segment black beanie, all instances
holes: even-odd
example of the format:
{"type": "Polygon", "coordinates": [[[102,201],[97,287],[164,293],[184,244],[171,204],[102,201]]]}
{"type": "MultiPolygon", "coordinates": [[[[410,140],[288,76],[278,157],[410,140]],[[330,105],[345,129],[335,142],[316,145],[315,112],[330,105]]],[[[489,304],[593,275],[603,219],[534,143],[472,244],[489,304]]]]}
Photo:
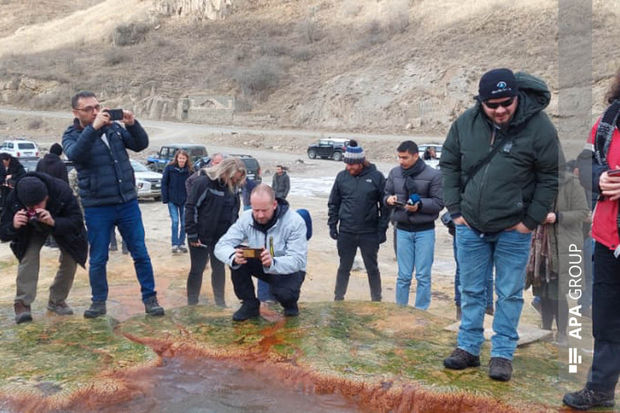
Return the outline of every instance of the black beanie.
{"type": "Polygon", "coordinates": [[[518,90],[517,81],[511,69],[501,68],[499,69],[494,69],[484,74],[480,80],[479,85],[479,91],[478,100],[482,102],[492,99],[517,96],[518,90]]]}
{"type": "Polygon", "coordinates": [[[27,176],[22,178],[17,182],[16,189],[16,194],[18,199],[24,206],[29,207],[40,203],[48,194],[47,187],[43,181],[34,176],[27,176]]]}
{"type": "Polygon", "coordinates": [[[57,143],[54,143],[50,148],[49,152],[56,155],[60,156],[62,154],[63,150],[61,145],[57,143]]]}

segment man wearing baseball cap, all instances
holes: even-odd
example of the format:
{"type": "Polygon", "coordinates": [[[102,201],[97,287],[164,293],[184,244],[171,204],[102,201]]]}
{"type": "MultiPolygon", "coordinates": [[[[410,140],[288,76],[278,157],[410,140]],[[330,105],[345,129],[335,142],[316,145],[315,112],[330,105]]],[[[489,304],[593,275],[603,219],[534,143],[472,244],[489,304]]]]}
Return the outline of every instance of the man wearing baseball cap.
{"type": "Polygon", "coordinates": [[[88,248],[82,213],[77,200],[68,183],[44,173],[30,172],[17,182],[16,186],[9,196],[6,208],[3,212],[0,223],[0,241],[11,241],[11,249],[19,261],[16,284],[17,291],[14,306],[16,324],[32,321],[31,305],[36,296],[37,284],[39,276],[39,253],[47,237],[53,235],[60,249],[59,268],[51,284],[47,309],[59,315],[71,315],[74,311],[67,305],[66,300],[73,282],[77,264],[85,265],[88,248]]]}
{"type": "Polygon", "coordinates": [[[532,230],[546,219],[557,193],[558,159],[561,155],[556,130],[543,110],[549,103],[551,94],[543,81],[525,73],[514,74],[510,69],[500,68],[485,73],[480,80],[476,103],[454,122],[444,143],[440,164],[443,181],[443,192],[445,204],[456,226],[457,258],[460,270],[462,294],[461,305],[462,317],[455,351],[443,361],[446,368],[459,370],[480,365],[479,353],[483,342],[483,323],[486,306],[485,293],[485,274],[489,263],[495,267],[496,302],[489,372],[491,379],[509,381],[512,374],[512,359],[519,338],[517,328],[523,304],[523,291],[532,230]]]}

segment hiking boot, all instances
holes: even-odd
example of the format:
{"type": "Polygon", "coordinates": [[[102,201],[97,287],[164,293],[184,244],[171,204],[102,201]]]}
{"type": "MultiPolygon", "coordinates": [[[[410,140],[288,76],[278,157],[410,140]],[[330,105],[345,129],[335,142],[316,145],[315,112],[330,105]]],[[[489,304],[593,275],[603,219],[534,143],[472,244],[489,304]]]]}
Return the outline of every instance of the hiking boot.
{"type": "Polygon", "coordinates": [[[485,311],[486,314],[492,316],[494,315],[494,308],[492,304],[491,306],[487,307],[485,311]]]}
{"type": "Polygon", "coordinates": [[[505,358],[499,357],[491,357],[489,364],[489,377],[495,380],[502,381],[509,381],[511,377],[512,373],[512,361],[505,358]]]}
{"type": "Polygon", "coordinates": [[[480,366],[480,358],[466,351],[459,348],[456,348],[448,358],[444,359],[444,366],[449,369],[460,370],[470,367],[476,367],[480,366]]]}
{"type": "Polygon", "coordinates": [[[148,315],[155,316],[163,316],[164,314],[164,309],[159,304],[156,296],[152,296],[144,300],[145,311],[148,315]]]}
{"type": "Polygon", "coordinates": [[[614,406],[614,391],[604,392],[592,390],[586,387],[579,391],[571,393],[566,393],[563,398],[563,403],[568,406],[578,410],[588,410],[597,407],[610,407],[614,406]]]}
{"type": "Polygon", "coordinates": [[[456,307],[456,320],[459,321],[461,320],[462,316],[462,311],[460,306],[458,304],[456,307]]]}
{"type": "Polygon", "coordinates": [[[55,313],[59,315],[74,315],[73,311],[69,305],[63,300],[55,303],[51,301],[48,302],[47,309],[50,311],[55,313]]]}
{"type": "Polygon", "coordinates": [[[183,245],[179,245],[178,247],[178,251],[180,251],[182,253],[187,253],[188,251],[188,249],[183,245]]]}
{"type": "Polygon", "coordinates": [[[297,303],[293,303],[293,304],[285,306],[283,312],[284,316],[289,317],[295,317],[299,315],[299,309],[297,303]]]}
{"type": "Polygon", "coordinates": [[[84,317],[90,319],[105,315],[106,313],[106,305],[105,301],[93,301],[90,306],[91,307],[84,312],[84,317]]]}
{"type": "Polygon", "coordinates": [[[241,307],[234,313],[232,317],[233,321],[244,321],[251,318],[256,318],[260,316],[259,305],[260,305],[259,301],[254,301],[248,302],[244,301],[241,307]]]}
{"type": "Polygon", "coordinates": [[[20,300],[14,302],[15,320],[16,324],[27,322],[32,322],[31,307],[28,305],[26,305],[20,300]]]}

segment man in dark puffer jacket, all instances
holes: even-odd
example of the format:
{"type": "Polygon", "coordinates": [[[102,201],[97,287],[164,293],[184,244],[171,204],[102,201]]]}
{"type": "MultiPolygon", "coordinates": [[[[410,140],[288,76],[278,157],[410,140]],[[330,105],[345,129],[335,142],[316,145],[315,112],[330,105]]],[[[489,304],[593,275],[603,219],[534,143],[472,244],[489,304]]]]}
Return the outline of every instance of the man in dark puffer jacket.
{"type": "Polygon", "coordinates": [[[50,288],[48,309],[60,315],[74,314],[65,301],[71,288],[76,270],[76,263],[84,266],[87,255],[86,232],[84,228],[82,214],[77,200],[68,184],[50,175],[33,172],[25,175],[17,184],[15,189],[9,196],[6,209],[2,215],[0,226],[0,240],[11,241],[11,249],[19,261],[16,284],[17,291],[14,305],[17,324],[32,320],[30,306],[36,296],[36,290],[39,273],[39,255],[41,247],[48,235],[53,234],[60,248],[60,265],[50,288]]]}
{"type": "Polygon", "coordinates": [[[344,155],[345,169],[338,174],[331,191],[328,203],[328,223],[330,230],[330,236],[337,241],[337,248],[340,259],[335,288],[335,301],[343,300],[348,286],[350,271],[359,246],[367,273],[372,301],[381,301],[382,297],[381,279],[377,261],[378,252],[380,244],[386,241],[386,231],[388,224],[388,217],[387,208],[383,206],[382,197],[385,184],[385,179],[382,173],[376,169],[375,165],[368,162],[361,147],[352,139],[344,155]]]}
{"type": "Polygon", "coordinates": [[[108,292],[106,269],[111,230],[116,224],[133,258],[141,291],[146,313],[155,316],[163,315],[164,311],[157,301],[152,265],[145,243],[145,235],[140,210],[138,205],[134,174],[126,148],[138,152],[148,147],[148,136],[131,111],[123,110],[122,122],[126,128],[111,120],[109,112],[101,107],[93,92],[81,91],[72,98],[74,122],[63,134],[63,147],[68,158],[73,161],[78,174],[79,193],[84,209],[90,247],[90,258],[89,277],[92,293],[92,306],[83,314],[87,318],[93,318],[106,314],[106,303],[108,292]]]}
{"type": "Polygon", "coordinates": [[[68,183],[68,173],[65,165],[60,156],[62,153],[62,146],[55,142],[50,148],[49,153],[39,160],[36,167],[36,172],[42,172],[62,180],[68,183]]]}

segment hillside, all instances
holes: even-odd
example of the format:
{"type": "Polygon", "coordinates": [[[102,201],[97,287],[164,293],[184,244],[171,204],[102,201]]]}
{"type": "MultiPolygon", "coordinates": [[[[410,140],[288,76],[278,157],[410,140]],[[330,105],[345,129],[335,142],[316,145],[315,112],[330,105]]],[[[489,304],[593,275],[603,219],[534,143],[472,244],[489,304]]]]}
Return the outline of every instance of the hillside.
{"type": "MultiPolygon", "coordinates": [[[[187,95],[216,96],[208,102],[217,104],[230,98],[234,108],[223,118],[216,113],[206,121],[354,131],[445,134],[450,122],[472,102],[479,76],[489,68],[501,66],[527,71],[544,78],[555,94],[550,113],[558,118],[559,68],[559,37],[571,40],[558,18],[558,1],[547,0],[510,2],[499,0],[464,1],[408,0],[59,0],[0,0],[0,104],[29,108],[67,109],[70,94],[79,89],[92,89],[110,104],[131,107],[142,116],[164,119],[180,118],[181,99],[187,95]]],[[[619,37],[620,0],[594,0],[591,17],[583,16],[586,25],[591,23],[592,105],[595,113],[601,111],[603,95],[620,61],[612,46],[619,37]]],[[[564,63],[564,71],[578,70],[585,56],[564,63]]],[[[589,52],[587,42],[575,48],[576,53],[589,52]]],[[[580,40],[581,33],[568,33],[580,40]]]]}

